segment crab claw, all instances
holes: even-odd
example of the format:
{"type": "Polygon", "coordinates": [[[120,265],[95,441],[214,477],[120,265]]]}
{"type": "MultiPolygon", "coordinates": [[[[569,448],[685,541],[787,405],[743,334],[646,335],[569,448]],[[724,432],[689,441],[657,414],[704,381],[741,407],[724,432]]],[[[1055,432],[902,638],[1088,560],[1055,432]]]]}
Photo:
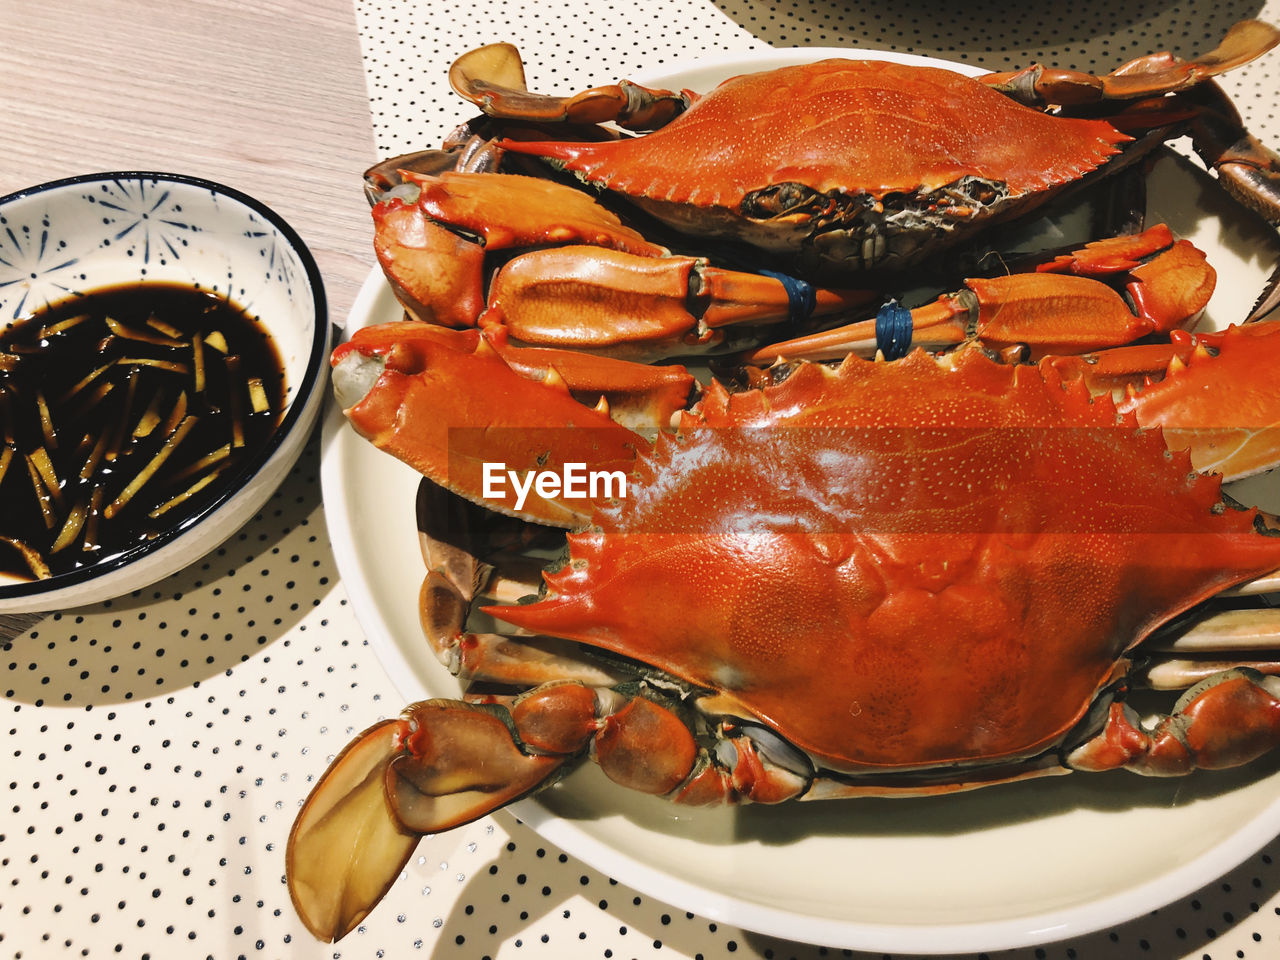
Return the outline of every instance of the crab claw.
{"type": "Polygon", "coordinates": [[[522,377],[479,330],[458,331],[423,323],[405,322],[364,328],[333,352],[334,389],[349,421],[367,439],[440,484],[500,512],[559,526],[576,526],[589,517],[593,501],[532,490],[525,500],[484,498],[486,464],[499,460],[512,470],[531,475],[541,469],[564,471],[564,463],[582,463],[599,470],[630,472],[637,451],[648,441],[610,418],[605,404],[593,409],[574,398],[566,379],[550,366],[541,381],[522,377]],[[482,386],[474,395],[458,389],[460,381],[482,386]]]}
{"type": "Polygon", "coordinates": [[[1273,222],[1280,221],[1280,157],[1246,131],[1236,108],[1212,78],[1247,63],[1280,44],[1280,29],[1259,20],[1246,20],[1233,25],[1215,50],[1185,61],[1165,51],[1134,59],[1103,77],[1034,65],[1018,71],[985,75],[977,79],[1020,102],[1039,107],[1054,103],[1068,108],[1108,101],[1130,101],[1129,105],[1108,118],[1117,128],[1130,132],[1189,120],[1193,147],[1210,170],[1216,172],[1221,186],[1239,202],[1273,222]]]}
{"type": "MultiPolygon", "coordinates": [[[[518,175],[447,172],[435,177],[397,169],[398,184],[373,206],[376,256],[397,297],[412,317],[454,327],[506,327],[513,338],[528,345],[576,348],[619,357],[653,359],[716,347],[726,339],[725,326],[802,321],[841,312],[876,299],[874,291],[820,289],[777,274],[752,273],[714,267],[702,258],[677,256],[649,241],[586,193],[556,182],[518,175]]],[[[385,174],[369,173],[373,183],[388,182],[385,174]]]]}
{"type": "Polygon", "coordinates": [[[404,828],[389,810],[385,796],[384,770],[398,751],[398,721],[383,721],[367,730],[340,753],[311,792],[294,823],[287,843],[286,862],[289,892],[298,915],[315,938],[335,942],[353,929],[382,897],[410,857],[420,836],[404,828]]]}
{"type": "MultiPolygon", "coordinates": [[[[472,326],[484,308],[485,253],[569,243],[608,247],[647,257],[665,255],[665,249],[649,242],[584,193],[553,182],[517,175],[446,173],[434,177],[397,167],[398,186],[383,195],[371,210],[375,228],[375,253],[399,300],[414,317],[457,327],[472,326]]],[[[365,175],[376,183],[389,182],[386,172],[365,175]]]]}
{"type": "Polygon", "coordinates": [[[1192,146],[1208,168],[1216,172],[1220,184],[1237,202],[1254,211],[1273,224],[1280,221],[1280,156],[1247,131],[1236,107],[1218,84],[1210,82],[1185,95],[1199,107],[1191,127],[1192,146]]]}
{"type": "MultiPolygon", "coordinates": [[[[529,754],[517,745],[507,709],[447,700],[431,700],[410,705],[398,719],[382,721],[364,732],[337,756],[308,796],[290,834],[286,854],[288,886],[295,908],[310,932],[320,940],[335,941],[350,933],[380,900],[405,865],[422,835],[454,828],[492,812],[544,785],[572,756],[595,729],[581,723],[572,731],[568,723],[537,741],[547,750],[563,748],[568,752],[529,754]]],[[[591,720],[594,702],[586,688],[576,688],[587,692],[588,701],[579,712],[591,720]]]]}

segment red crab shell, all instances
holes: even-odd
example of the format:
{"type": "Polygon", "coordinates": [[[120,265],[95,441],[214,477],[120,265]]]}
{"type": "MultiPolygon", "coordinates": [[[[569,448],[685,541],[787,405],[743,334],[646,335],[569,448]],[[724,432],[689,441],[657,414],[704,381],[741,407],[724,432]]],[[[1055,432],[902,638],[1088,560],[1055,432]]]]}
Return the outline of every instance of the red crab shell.
{"type": "Polygon", "coordinates": [[[1122,672],[1122,655],[1168,618],[1233,584],[1280,564],[1280,539],[1255,533],[1255,512],[1221,508],[1218,479],[1192,473],[1186,454],[1169,454],[1157,431],[1142,431],[1106,401],[1090,402],[1081,385],[1063,386],[1048,369],[999,366],[967,350],[945,364],[918,352],[895,365],[849,360],[836,372],[804,364],[781,385],[734,396],[712,389],[680,440],[663,440],[638,469],[633,498],[596,515],[597,530],[571,535],[571,561],[547,579],[551,596],[529,606],[488,608],[502,619],[533,631],[579,640],[639,660],[696,686],[719,691],[713,710],[760,719],[833,771],[852,772],[991,763],[1033,756],[1059,742],[1086,712],[1097,691],[1122,672]]]}
{"type": "MultiPolygon", "coordinates": [[[[953,187],[956,193],[940,199],[944,219],[961,224],[1012,214],[1042,201],[1058,186],[1077,179],[1108,161],[1130,137],[1103,121],[1056,117],[1021,105],[985,85],[948,70],[883,62],[834,59],[734,77],[719,86],[670,124],[644,136],[596,143],[503,143],[508,150],[550,158],[593,184],[660,204],[646,206],[662,218],[703,231],[710,228],[704,215],[672,207],[716,208],[748,216],[752,195],[786,184],[799,184],[827,197],[867,195],[878,202],[896,195],[927,198],[953,187]]],[[[753,240],[768,245],[765,234],[753,240]]]]}

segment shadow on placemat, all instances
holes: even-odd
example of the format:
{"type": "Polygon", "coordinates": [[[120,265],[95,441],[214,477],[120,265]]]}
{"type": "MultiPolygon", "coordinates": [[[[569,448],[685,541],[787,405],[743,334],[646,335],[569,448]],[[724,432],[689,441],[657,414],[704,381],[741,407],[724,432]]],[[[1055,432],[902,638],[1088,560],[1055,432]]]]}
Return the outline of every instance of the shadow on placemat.
{"type": "Polygon", "coordinates": [[[1017,65],[1008,60],[1004,51],[1023,51],[1047,63],[1106,71],[1131,58],[1165,48],[1185,58],[1210,50],[1235,22],[1256,17],[1264,5],[1258,0],[1188,0],[1136,0],[1122,4],[1109,0],[1080,0],[1067,6],[1045,2],[937,0],[813,0],[809,3],[772,7],[749,0],[714,0],[717,7],[747,31],[772,46],[845,46],[898,51],[954,59],[958,56],[1000,71],[1017,65]]]}
{"type": "Polygon", "coordinates": [[[314,437],[302,457],[262,511],[217,550],[167,579],[122,598],[45,616],[12,636],[4,656],[7,668],[3,696],[34,705],[98,705],[148,699],[226,672],[284,636],[338,581],[321,509],[318,475],[318,442],[314,437]]]}

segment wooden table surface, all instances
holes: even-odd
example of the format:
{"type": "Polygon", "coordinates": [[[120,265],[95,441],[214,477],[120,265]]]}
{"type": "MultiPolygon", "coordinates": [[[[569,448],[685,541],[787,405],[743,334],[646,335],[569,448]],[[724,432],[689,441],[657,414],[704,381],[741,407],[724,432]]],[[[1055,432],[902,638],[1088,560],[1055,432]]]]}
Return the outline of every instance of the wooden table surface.
{"type": "Polygon", "coordinates": [[[0,194],[59,177],[102,171],[145,170],[182,173],[225,183],[270,204],[295,227],[312,251],[323,274],[333,318],[343,318],[369,268],[367,216],[359,175],[374,159],[372,130],[353,4],[348,0],[318,0],[259,3],[219,0],[96,2],[92,0],[0,0],[4,39],[0,47],[0,117],[6,146],[0,152],[0,194]]]}

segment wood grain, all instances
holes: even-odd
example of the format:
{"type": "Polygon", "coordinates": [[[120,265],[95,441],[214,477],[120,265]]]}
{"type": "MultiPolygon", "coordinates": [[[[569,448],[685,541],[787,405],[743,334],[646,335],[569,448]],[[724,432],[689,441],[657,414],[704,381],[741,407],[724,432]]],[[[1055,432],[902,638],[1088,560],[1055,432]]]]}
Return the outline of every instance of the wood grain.
{"type": "Polygon", "coordinates": [[[367,207],[361,192],[360,174],[374,157],[370,117],[353,6],[349,0],[283,0],[268,4],[218,0],[51,0],[38,4],[22,0],[0,0],[5,42],[0,45],[0,123],[6,135],[0,157],[0,195],[55,178],[109,170],[155,170],[203,177],[239,188],[271,206],[292,224],[313,251],[324,278],[333,321],[341,322],[373,261],[367,207]]]}

